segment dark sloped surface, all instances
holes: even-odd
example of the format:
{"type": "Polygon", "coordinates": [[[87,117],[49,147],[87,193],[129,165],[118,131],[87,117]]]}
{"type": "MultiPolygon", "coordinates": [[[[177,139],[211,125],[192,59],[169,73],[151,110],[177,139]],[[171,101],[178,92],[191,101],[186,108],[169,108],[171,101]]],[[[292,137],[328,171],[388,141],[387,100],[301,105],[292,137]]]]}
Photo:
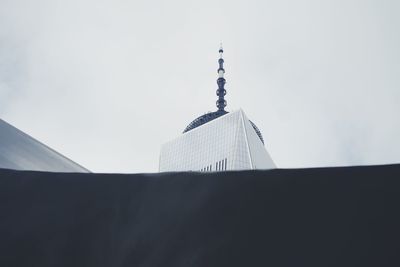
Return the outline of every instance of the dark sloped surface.
{"type": "Polygon", "coordinates": [[[88,170],[60,154],[4,121],[0,119],[0,168],[5,168],[21,170],[51,171],[56,172],[89,172],[88,170]]]}
{"type": "Polygon", "coordinates": [[[183,173],[137,175],[73,174],[28,172],[0,170],[0,266],[342,266],[399,266],[400,236],[399,232],[400,182],[400,164],[386,166],[236,172],[207,174],[183,173]]]}

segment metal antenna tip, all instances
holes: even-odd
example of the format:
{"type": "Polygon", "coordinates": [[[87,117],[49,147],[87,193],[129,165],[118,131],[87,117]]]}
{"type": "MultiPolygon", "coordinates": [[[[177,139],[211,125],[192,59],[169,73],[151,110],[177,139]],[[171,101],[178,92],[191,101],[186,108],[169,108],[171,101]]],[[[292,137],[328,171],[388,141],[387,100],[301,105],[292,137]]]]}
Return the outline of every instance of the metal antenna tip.
{"type": "Polygon", "coordinates": [[[220,46],[219,53],[223,53],[223,48],[222,43],[221,41],[220,46]]]}

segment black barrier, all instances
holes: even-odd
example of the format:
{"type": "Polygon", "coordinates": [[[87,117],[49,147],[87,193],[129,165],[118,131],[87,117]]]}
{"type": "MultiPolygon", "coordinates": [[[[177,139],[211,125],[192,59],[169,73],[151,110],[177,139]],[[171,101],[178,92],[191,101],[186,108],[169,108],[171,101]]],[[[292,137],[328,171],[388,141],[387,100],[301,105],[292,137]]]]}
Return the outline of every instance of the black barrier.
{"type": "Polygon", "coordinates": [[[120,174],[73,174],[0,170],[0,266],[220,266],[400,266],[399,254],[400,248],[399,218],[400,196],[400,165],[377,166],[232,172],[141,174],[124,175],[120,174]]]}

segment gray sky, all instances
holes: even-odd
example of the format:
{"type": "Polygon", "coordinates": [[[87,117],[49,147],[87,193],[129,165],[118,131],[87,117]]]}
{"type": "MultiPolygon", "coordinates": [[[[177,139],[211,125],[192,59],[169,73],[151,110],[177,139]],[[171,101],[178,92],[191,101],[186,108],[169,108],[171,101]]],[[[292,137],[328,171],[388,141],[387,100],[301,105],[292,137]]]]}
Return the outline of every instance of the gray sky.
{"type": "Polygon", "coordinates": [[[400,2],[376,0],[292,1],[205,1],[126,1],[78,0],[60,1],[0,0],[0,117],[94,172],[157,172],[160,144],[180,135],[183,129],[197,116],[215,110],[218,49],[220,41],[224,43],[228,110],[243,109],[247,115],[262,131],[268,150],[278,167],[304,167],[396,163],[400,162],[400,2]]]}

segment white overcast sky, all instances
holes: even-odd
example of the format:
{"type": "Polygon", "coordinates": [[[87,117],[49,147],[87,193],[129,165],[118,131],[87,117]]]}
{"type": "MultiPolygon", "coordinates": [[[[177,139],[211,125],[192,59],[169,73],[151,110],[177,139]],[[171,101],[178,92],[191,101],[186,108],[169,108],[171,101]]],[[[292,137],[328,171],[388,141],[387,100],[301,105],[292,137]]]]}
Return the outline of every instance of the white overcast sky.
{"type": "Polygon", "coordinates": [[[224,43],[228,111],[242,108],[247,115],[262,131],[268,151],[279,168],[400,163],[400,1],[335,0],[217,1],[183,1],[49,0],[0,0],[0,117],[20,129],[91,170],[97,172],[157,172],[160,145],[178,136],[191,120],[206,112],[215,110],[218,49],[220,41],[224,43]]]}

